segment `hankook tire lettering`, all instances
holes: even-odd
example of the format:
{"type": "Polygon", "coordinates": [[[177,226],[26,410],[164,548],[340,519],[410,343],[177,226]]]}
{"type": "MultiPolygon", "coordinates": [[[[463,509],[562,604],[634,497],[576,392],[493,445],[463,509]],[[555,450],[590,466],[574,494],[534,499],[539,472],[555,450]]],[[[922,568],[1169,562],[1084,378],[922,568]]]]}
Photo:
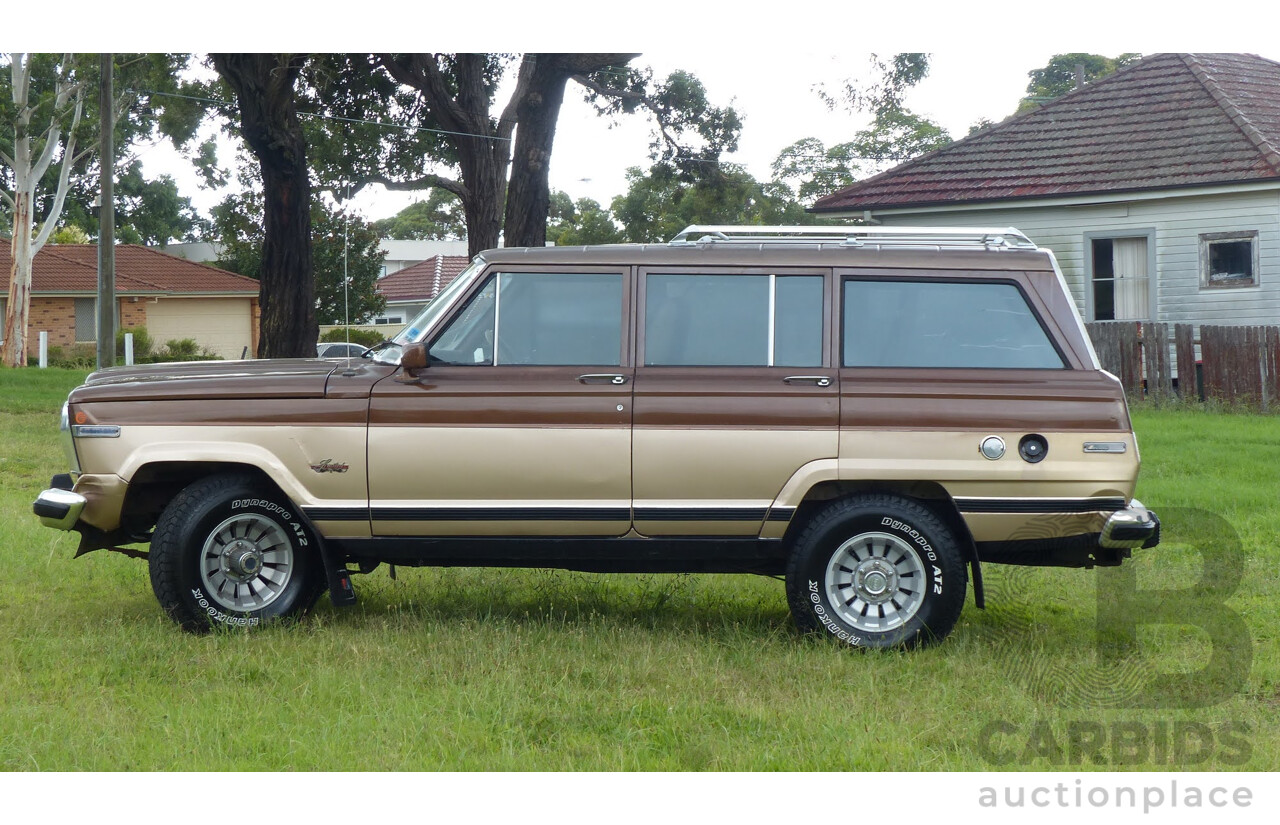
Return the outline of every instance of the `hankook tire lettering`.
{"type": "Polygon", "coordinates": [[[198,587],[191,591],[199,607],[213,620],[228,625],[246,627],[257,626],[260,622],[259,617],[247,616],[230,616],[212,605],[198,587]]]}

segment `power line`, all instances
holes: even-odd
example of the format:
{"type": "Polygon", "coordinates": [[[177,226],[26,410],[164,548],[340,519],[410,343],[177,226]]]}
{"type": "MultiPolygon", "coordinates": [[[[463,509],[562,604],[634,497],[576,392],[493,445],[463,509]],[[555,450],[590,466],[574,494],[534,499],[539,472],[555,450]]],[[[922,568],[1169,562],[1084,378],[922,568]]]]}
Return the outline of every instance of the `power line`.
{"type": "MultiPolygon", "coordinates": [[[[418,131],[499,141],[511,141],[511,138],[480,134],[429,128],[425,127],[359,119],[299,111],[298,116],[396,129],[407,131],[418,131]]],[[[167,92],[158,92],[146,90],[130,90],[137,94],[177,98],[211,104],[223,108],[238,109],[238,105],[232,102],[167,92]]]]}

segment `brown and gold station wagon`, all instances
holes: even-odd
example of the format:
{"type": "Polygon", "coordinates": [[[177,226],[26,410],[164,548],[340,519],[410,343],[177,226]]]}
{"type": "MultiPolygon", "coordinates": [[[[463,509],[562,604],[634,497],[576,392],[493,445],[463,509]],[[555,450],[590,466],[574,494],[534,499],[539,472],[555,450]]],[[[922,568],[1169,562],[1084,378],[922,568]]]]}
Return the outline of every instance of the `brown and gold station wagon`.
{"type": "Polygon", "coordinates": [[[154,592],[170,617],[192,631],[301,615],[326,588],[335,604],[353,603],[352,573],[369,573],[380,564],[551,567],[600,572],[702,571],[782,575],[797,626],[861,647],[907,646],[943,638],[958,619],[970,580],[982,606],[980,562],[1067,566],[1113,565],[1158,541],[1158,519],[1132,497],[1140,460],[1121,384],[1100,368],[1053,256],[1013,229],[690,227],[669,244],[492,250],[484,253],[393,341],[359,359],[216,362],[107,369],[94,374],[69,396],[61,424],[72,469],[39,496],[33,509],[48,526],[81,532],[80,553],[105,548],[148,557],[154,592]]]}

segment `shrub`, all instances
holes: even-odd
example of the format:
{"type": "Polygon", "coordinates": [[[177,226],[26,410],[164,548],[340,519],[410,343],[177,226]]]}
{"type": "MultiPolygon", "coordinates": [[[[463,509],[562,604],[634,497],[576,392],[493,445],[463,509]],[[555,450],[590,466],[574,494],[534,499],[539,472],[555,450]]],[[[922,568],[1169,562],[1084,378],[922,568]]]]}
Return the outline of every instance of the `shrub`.
{"type": "Polygon", "coordinates": [[[348,341],[370,348],[384,341],[387,338],[377,331],[353,327],[337,327],[324,333],[320,338],[320,342],[341,342],[348,341]]]}
{"type": "Polygon", "coordinates": [[[135,363],[145,363],[152,354],[153,342],[145,326],[129,328],[124,328],[117,331],[116,336],[116,357],[121,360],[124,356],[124,335],[130,332],[133,336],[133,351],[135,363]]]}
{"type": "MultiPolygon", "coordinates": [[[[69,352],[62,347],[51,345],[48,349],[48,364],[52,367],[94,370],[97,365],[96,350],[96,344],[86,343],[78,343],[71,346],[69,352]]],[[[28,363],[32,366],[38,366],[38,352],[29,358],[28,363]]]]}
{"type": "Polygon", "coordinates": [[[170,362],[208,360],[222,360],[220,356],[205,348],[193,339],[167,340],[163,349],[156,353],[153,360],[157,362],[170,362]]]}

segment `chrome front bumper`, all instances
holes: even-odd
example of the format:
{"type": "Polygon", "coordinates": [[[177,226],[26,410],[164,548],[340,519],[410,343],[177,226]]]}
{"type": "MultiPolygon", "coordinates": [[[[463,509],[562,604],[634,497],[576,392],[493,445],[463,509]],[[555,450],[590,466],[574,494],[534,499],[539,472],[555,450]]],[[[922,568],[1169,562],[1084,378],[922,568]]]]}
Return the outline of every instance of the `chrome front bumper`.
{"type": "Polygon", "coordinates": [[[87,502],[83,496],[68,489],[51,488],[41,491],[33,505],[33,513],[37,515],[44,526],[66,531],[74,528],[87,502]]]}
{"type": "Polygon", "coordinates": [[[1147,548],[1156,546],[1160,539],[1160,523],[1158,517],[1144,506],[1137,499],[1133,499],[1128,508],[1115,512],[1109,517],[1102,530],[1099,543],[1102,547],[1118,549],[1147,548]]]}

